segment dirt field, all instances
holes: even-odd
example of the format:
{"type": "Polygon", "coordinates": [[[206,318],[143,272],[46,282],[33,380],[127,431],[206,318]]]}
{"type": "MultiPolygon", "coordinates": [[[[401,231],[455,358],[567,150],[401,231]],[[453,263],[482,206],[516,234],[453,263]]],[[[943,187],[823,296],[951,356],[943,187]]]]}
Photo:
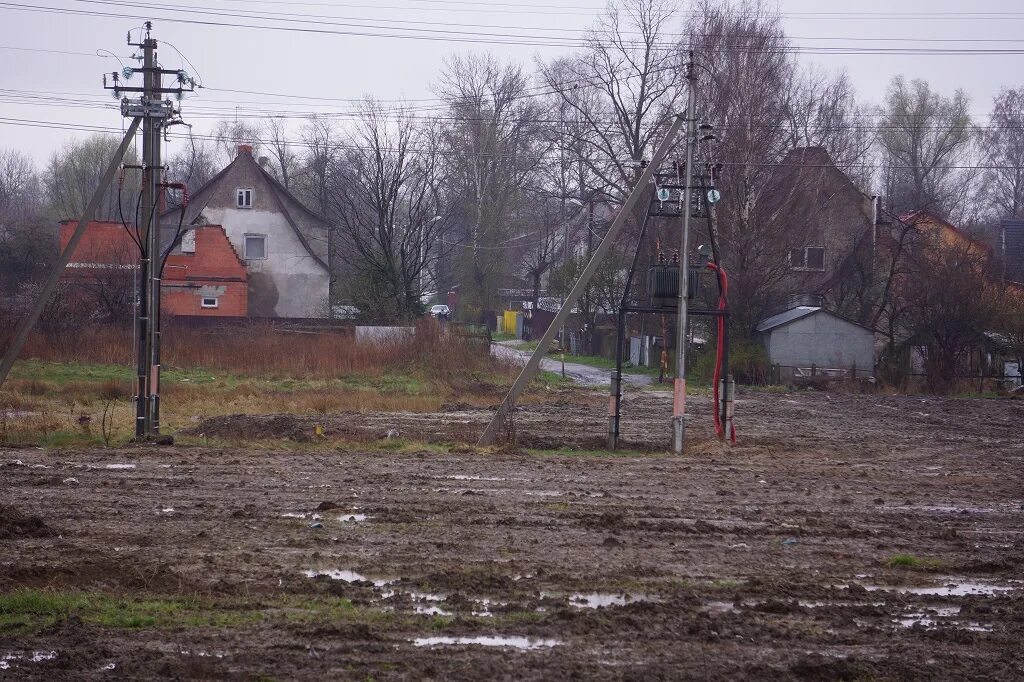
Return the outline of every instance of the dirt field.
{"type": "MultiPolygon", "coordinates": [[[[669,395],[645,392],[628,400],[624,434],[634,451],[618,457],[587,451],[566,454],[517,449],[486,453],[467,445],[399,447],[406,440],[439,444],[473,439],[488,415],[452,404],[444,414],[218,419],[193,429],[207,438],[280,437],[309,442],[318,423],[327,442],[308,446],[127,448],[86,451],[0,449],[0,678],[417,679],[1021,679],[1024,675],[1024,437],[1024,402],[853,395],[744,393],[738,406],[741,445],[728,449],[710,439],[706,398],[693,398],[692,451],[684,458],[667,457],[669,395]],[[332,449],[332,437],[367,441],[367,448],[332,449]]],[[[515,429],[521,448],[594,447],[604,442],[606,396],[597,394],[541,411],[527,406],[516,418],[515,429]]]]}

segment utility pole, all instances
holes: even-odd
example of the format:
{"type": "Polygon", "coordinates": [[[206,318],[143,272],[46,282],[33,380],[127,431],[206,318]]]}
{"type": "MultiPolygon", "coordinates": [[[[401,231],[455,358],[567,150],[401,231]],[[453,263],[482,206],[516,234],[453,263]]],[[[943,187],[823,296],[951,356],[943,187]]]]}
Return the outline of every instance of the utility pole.
{"type": "Polygon", "coordinates": [[[144,36],[141,42],[132,42],[129,32],[128,44],[143,51],[134,57],[142,62],[141,68],[125,67],[121,73],[112,73],[114,96],[121,96],[122,115],[142,118],[143,132],[141,206],[141,246],[137,298],[136,341],[136,421],[135,434],[137,440],[158,439],[160,426],[160,406],[159,395],[161,354],[160,331],[160,302],[162,273],[164,257],[160,225],[161,194],[168,188],[162,177],[161,138],[167,127],[181,122],[170,98],[164,99],[164,95],[174,95],[180,100],[186,92],[194,91],[195,81],[185,71],[161,69],[157,54],[158,42],[151,36],[152,22],[144,23],[144,36]],[[120,83],[120,76],[129,79],[140,70],[143,77],[143,87],[131,87],[120,83]],[[163,88],[163,75],[175,76],[176,81],[171,88],[163,88]],[[129,98],[124,93],[140,93],[138,98],[129,98]]]}
{"type": "Polygon", "coordinates": [[[679,269],[678,309],[675,341],[676,345],[676,376],[674,384],[673,407],[673,449],[675,454],[683,455],[685,440],[686,361],[686,347],[688,278],[689,226],[690,222],[695,148],[696,144],[696,87],[697,79],[693,52],[687,65],[688,97],[686,120],[684,185],[682,207],[682,225],[679,256],[680,262],[679,269]]]}

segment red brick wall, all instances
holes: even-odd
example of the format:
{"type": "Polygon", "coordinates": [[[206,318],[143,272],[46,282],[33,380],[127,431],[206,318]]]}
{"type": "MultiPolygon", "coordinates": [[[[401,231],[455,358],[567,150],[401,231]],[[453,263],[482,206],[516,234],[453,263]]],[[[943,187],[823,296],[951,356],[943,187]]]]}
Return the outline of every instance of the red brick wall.
{"type": "MultiPolygon", "coordinates": [[[[234,250],[221,226],[200,226],[195,229],[195,253],[172,254],[167,259],[161,289],[162,312],[169,315],[244,316],[248,315],[248,275],[245,265],[234,250]],[[201,303],[204,294],[214,294],[213,286],[224,293],[214,295],[218,300],[217,308],[202,308],[201,303]]],[[[95,274],[96,268],[73,267],[77,263],[119,266],[137,263],[138,249],[121,223],[94,221],[89,224],[70,261],[72,265],[63,274],[67,280],[95,274]]],[[[61,249],[65,249],[78,222],[61,222],[60,237],[61,249]]],[[[126,277],[133,277],[133,271],[126,271],[126,277]]]]}
{"type": "Polygon", "coordinates": [[[162,288],[162,313],[170,315],[189,315],[219,317],[229,316],[234,317],[247,317],[248,288],[246,282],[207,282],[206,285],[224,287],[225,292],[218,296],[218,308],[202,308],[201,303],[203,296],[203,284],[196,282],[180,283],[167,281],[162,288]]]}

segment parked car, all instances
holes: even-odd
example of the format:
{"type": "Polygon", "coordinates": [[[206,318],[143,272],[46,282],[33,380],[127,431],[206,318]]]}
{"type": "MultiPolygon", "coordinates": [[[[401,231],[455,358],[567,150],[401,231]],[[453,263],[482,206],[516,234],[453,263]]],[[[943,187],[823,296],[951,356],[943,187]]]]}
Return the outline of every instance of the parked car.
{"type": "Polygon", "coordinates": [[[440,320],[448,320],[450,316],[450,311],[449,306],[442,304],[431,306],[430,310],[430,314],[434,317],[440,320]]]}

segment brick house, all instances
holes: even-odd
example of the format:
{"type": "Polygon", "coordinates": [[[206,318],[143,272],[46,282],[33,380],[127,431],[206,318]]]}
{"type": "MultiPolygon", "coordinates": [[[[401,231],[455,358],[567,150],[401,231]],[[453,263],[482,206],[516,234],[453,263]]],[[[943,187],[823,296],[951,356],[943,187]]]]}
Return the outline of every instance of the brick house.
{"type": "MultiPolygon", "coordinates": [[[[248,273],[248,315],[262,317],[306,318],[327,316],[330,281],[328,262],[328,235],[331,228],[327,221],[304,206],[253,158],[251,145],[242,144],[233,161],[193,194],[182,217],[179,208],[163,211],[161,221],[165,243],[170,242],[180,220],[187,229],[182,241],[186,246],[190,232],[208,224],[219,226],[242,261],[248,273]]],[[[182,253],[183,248],[176,248],[174,254],[182,253]]]]}
{"type": "MultiPolygon", "coordinates": [[[[208,225],[194,228],[179,250],[168,255],[161,285],[161,301],[163,314],[230,317],[243,317],[248,315],[248,273],[245,265],[233,248],[221,226],[208,225]]],[[[138,247],[126,228],[120,222],[92,221],[87,226],[84,234],[69,262],[63,280],[77,284],[82,296],[92,304],[107,308],[114,318],[128,316],[138,270],[138,247]]],[[[77,225],[77,221],[65,221],[60,224],[60,249],[65,249],[77,225]]]]}

